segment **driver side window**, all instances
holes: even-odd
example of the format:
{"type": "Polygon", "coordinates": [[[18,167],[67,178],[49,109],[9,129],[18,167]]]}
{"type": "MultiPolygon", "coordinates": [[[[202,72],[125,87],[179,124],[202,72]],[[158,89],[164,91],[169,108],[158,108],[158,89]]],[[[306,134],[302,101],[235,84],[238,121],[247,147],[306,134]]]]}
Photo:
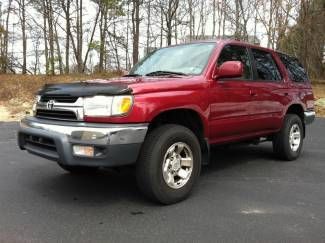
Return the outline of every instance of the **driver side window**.
{"type": "Polygon", "coordinates": [[[243,63],[244,67],[244,73],[242,77],[235,79],[239,79],[252,80],[252,73],[250,61],[247,49],[248,48],[240,46],[232,45],[228,45],[223,48],[223,49],[219,57],[217,62],[217,66],[220,67],[224,62],[229,61],[240,61],[243,63]]]}

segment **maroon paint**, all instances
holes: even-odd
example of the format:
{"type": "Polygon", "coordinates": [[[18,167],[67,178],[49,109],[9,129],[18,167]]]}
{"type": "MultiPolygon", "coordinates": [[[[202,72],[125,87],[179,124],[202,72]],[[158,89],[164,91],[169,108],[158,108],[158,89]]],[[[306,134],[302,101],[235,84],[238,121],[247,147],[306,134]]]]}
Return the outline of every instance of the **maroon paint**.
{"type": "Polygon", "coordinates": [[[135,123],[150,122],[158,115],[165,111],[177,109],[189,109],[195,111],[200,117],[204,126],[204,134],[210,143],[219,143],[244,139],[271,134],[281,129],[284,115],[291,104],[299,104],[307,111],[307,102],[314,100],[310,82],[306,82],[302,84],[292,82],[289,78],[286,70],[276,53],[272,50],[236,41],[219,41],[209,60],[207,67],[201,75],[195,76],[163,77],[129,77],[107,80],[103,82],[127,83],[133,91],[134,97],[134,104],[130,113],[122,117],[105,117],[98,118],[86,117],[84,121],[91,122],[120,123],[135,123]],[[215,68],[215,64],[223,47],[228,44],[252,47],[271,53],[278,65],[283,80],[272,82],[261,81],[233,80],[222,81],[220,77],[230,77],[241,76],[244,67],[240,62],[230,61],[223,64],[219,69],[215,68]]]}

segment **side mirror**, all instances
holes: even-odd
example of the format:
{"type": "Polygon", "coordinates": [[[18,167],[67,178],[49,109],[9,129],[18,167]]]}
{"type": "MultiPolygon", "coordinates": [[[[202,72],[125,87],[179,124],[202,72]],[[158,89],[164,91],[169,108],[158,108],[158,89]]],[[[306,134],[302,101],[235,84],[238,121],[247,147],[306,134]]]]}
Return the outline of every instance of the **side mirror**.
{"type": "Polygon", "coordinates": [[[213,79],[224,78],[235,78],[243,76],[244,72],[244,67],[242,62],[238,61],[225,61],[220,67],[216,67],[213,74],[213,79]]]}

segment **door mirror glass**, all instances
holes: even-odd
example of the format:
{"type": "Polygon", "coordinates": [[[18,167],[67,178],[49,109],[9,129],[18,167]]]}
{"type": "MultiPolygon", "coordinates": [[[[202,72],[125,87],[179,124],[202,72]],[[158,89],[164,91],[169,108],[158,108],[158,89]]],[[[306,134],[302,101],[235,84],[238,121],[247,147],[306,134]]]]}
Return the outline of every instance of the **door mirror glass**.
{"type": "Polygon", "coordinates": [[[241,61],[225,61],[220,67],[216,67],[213,74],[213,79],[226,78],[235,78],[242,77],[244,72],[244,67],[241,61]]]}

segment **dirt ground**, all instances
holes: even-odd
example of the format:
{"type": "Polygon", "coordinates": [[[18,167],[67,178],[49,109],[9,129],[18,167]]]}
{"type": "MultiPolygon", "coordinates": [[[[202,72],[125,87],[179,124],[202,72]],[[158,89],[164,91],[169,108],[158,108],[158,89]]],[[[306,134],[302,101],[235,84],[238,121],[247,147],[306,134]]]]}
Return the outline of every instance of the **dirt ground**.
{"type": "MultiPolygon", "coordinates": [[[[82,80],[100,78],[107,78],[118,75],[115,73],[93,76],[80,75],[72,76],[56,76],[52,77],[42,76],[0,75],[0,121],[17,121],[27,115],[32,114],[32,105],[34,101],[34,95],[38,89],[47,83],[70,82],[78,80],[82,80]]],[[[316,84],[313,84],[313,88],[315,99],[316,112],[318,117],[325,117],[325,81],[321,82],[318,81],[316,84]]]]}
{"type": "Polygon", "coordinates": [[[318,117],[325,117],[325,82],[318,84],[314,84],[313,86],[313,90],[315,98],[315,102],[316,112],[318,117]]]}
{"type": "Polygon", "coordinates": [[[9,120],[10,122],[10,117],[11,115],[9,111],[8,112],[7,108],[1,105],[0,106],[0,121],[4,121],[9,120]]]}
{"type": "Polygon", "coordinates": [[[18,121],[20,120],[27,115],[32,114],[32,103],[34,102],[20,102],[16,100],[12,100],[8,102],[0,102],[0,121],[18,121]]]}

